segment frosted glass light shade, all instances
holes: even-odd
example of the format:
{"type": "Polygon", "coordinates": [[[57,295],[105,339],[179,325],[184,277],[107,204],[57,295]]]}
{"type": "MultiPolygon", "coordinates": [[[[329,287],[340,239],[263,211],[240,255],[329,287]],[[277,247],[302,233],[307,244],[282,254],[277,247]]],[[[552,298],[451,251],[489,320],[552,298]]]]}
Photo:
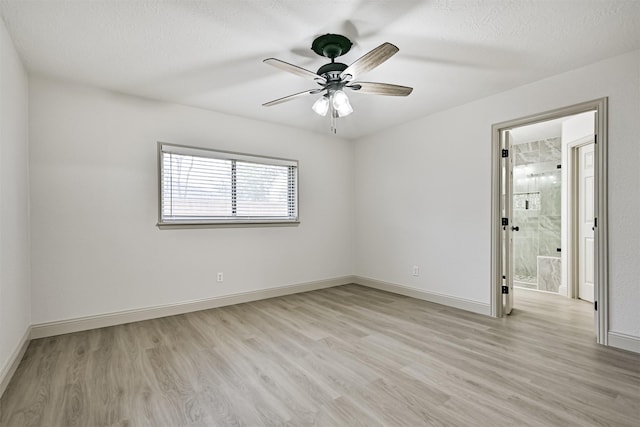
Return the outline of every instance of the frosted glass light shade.
{"type": "Polygon", "coordinates": [[[338,112],[338,116],[341,117],[347,116],[353,112],[353,109],[346,94],[342,90],[338,90],[333,93],[332,98],[332,104],[334,109],[338,112]]]}
{"type": "Polygon", "coordinates": [[[329,100],[327,96],[321,96],[313,105],[312,107],[313,111],[322,116],[326,116],[327,113],[329,108],[329,100]]]}

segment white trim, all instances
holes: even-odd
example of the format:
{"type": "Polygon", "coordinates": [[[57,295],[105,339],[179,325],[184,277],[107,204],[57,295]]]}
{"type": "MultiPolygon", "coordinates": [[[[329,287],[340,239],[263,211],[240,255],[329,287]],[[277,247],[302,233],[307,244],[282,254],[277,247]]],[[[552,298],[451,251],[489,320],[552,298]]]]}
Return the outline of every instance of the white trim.
{"type": "Polygon", "coordinates": [[[354,276],[353,283],[368,287],[406,296],[472,312],[489,316],[491,315],[491,308],[490,304],[470,300],[422,290],[406,286],[378,280],[360,276],[354,276]]]}
{"type": "Polygon", "coordinates": [[[640,353],[640,337],[625,334],[616,332],[608,331],[608,344],[609,346],[618,348],[633,352],[640,353]]]}
{"type": "Polygon", "coordinates": [[[7,364],[0,369],[0,398],[1,398],[15,372],[17,369],[23,357],[30,342],[31,326],[28,326],[23,336],[6,363],[7,364]]]}
{"type": "Polygon", "coordinates": [[[30,338],[35,339],[140,321],[181,314],[213,308],[254,301],[354,283],[373,288],[416,298],[485,315],[490,315],[490,305],[483,303],[426,291],[360,276],[345,276],[336,278],[246,292],[178,303],[102,314],[43,323],[35,324],[31,327],[30,338]]]}
{"type": "Polygon", "coordinates": [[[283,286],[266,289],[244,292],[229,295],[151,307],[115,312],[65,320],[41,323],[32,325],[31,332],[31,339],[34,339],[87,330],[152,319],[237,304],[304,292],[321,289],[353,283],[353,276],[346,276],[336,278],[283,286]]]}
{"type": "Polygon", "coordinates": [[[595,101],[597,107],[594,151],[596,156],[595,175],[595,191],[594,195],[596,208],[595,212],[597,223],[594,234],[596,257],[595,272],[597,282],[594,283],[594,300],[598,303],[597,322],[597,343],[608,346],[609,320],[609,293],[608,272],[609,266],[608,259],[609,255],[608,244],[608,117],[608,97],[595,101]]]}

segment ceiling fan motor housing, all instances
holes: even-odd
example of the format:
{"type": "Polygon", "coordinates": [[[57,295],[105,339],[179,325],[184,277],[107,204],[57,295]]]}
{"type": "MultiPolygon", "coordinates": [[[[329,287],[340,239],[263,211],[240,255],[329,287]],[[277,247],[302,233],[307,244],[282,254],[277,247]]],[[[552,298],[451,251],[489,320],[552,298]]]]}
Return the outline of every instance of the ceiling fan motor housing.
{"type": "Polygon", "coordinates": [[[317,74],[324,77],[328,80],[340,79],[340,75],[348,66],[345,64],[336,62],[332,62],[322,66],[318,69],[317,74]]]}

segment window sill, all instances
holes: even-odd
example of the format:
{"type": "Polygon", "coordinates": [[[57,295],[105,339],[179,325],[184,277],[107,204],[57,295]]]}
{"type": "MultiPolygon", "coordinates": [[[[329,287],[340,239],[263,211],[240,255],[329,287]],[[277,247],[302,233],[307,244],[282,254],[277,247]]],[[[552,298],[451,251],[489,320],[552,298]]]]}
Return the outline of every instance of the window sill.
{"type": "Polygon", "coordinates": [[[215,222],[185,222],[163,223],[157,223],[156,225],[160,230],[171,229],[193,229],[216,228],[244,228],[267,227],[283,227],[298,226],[301,221],[254,221],[249,220],[245,221],[215,222]]]}

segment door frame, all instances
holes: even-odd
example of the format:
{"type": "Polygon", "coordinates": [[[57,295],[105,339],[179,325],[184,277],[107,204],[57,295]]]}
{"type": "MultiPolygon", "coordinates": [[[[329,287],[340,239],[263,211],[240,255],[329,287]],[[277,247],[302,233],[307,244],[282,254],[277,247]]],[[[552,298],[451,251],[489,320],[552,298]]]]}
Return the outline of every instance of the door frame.
{"type": "MultiPolygon", "coordinates": [[[[594,143],[594,136],[588,136],[567,143],[567,158],[563,160],[563,168],[566,160],[566,176],[567,182],[562,184],[568,189],[566,204],[567,217],[565,223],[567,228],[565,232],[567,244],[566,253],[567,267],[563,266],[563,273],[566,273],[567,298],[578,299],[579,275],[578,271],[579,267],[579,224],[578,220],[579,210],[579,201],[578,187],[579,183],[578,172],[578,148],[594,143]]],[[[594,301],[596,296],[594,288],[594,301]]]]}
{"type": "Polygon", "coordinates": [[[595,245],[594,280],[594,307],[596,311],[596,343],[608,345],[607,333],[609,329],[608,320],[608,237],[607,168],[608,122],[608,98],[604,97],[574,105],[499,123],[492,125],[491,221],[491,266],[490,289],[491,297],[490,304],[492,317],[503,317],[502,296],[502,288],[503,284],[502,269],[505,261],[502,254],[501,196],[502,180],[501,135],[505,130],[591,111],[595,111],[595,190],[595,213],[597,222],[594,233],[595,245]]]}

